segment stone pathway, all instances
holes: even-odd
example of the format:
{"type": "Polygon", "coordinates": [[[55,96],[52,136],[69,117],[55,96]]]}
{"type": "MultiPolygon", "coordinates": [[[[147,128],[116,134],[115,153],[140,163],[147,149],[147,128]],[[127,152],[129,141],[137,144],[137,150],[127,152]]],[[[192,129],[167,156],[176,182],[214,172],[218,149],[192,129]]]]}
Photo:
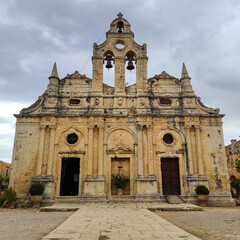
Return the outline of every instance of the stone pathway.
{"type": "MultiPolygon", "coordinates": [[[[78,205],[79,209],[63,223],[49,234],[42,239],[45,240],[61,240],[66,239],[77,240],[105,240],[110,239],[123,240],[127,239],[146,240],[150,239],[177,240],[179,239],[184,240],[197,240],[198,238],[188,233],[165,220],[146,208],[154,208],[154,204],[118,204],[88,203],[84,204],[78,205]]],[[[182,204],[178,204],[179,207],[182,204]]]]}

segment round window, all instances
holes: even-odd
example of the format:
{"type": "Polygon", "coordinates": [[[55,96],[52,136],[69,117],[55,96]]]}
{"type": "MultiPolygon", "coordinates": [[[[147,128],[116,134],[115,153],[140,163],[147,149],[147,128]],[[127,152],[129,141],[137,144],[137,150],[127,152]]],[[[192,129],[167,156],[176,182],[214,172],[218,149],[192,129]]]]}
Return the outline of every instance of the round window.
{"type": "Polygon", "coordinates": [[[173,136],[170,134],[165,134],[163,137],[163,141],[167,144],[172,144],[173,142],[173,136]]]}
{"type": "Polygon", "coordinates": [[[123,49],[125,47],[125,43],[122,41],[120,40],[116,42],[116,45],[115,45],[117,49],[123,49]]]}
{"type": "Polygon", "coordinates": [[[70,144],[74,144],[78,141],[78,137],[77,134],[73,133],[71,135],[70,133],[67,137],[67,142],[70,144]]]}

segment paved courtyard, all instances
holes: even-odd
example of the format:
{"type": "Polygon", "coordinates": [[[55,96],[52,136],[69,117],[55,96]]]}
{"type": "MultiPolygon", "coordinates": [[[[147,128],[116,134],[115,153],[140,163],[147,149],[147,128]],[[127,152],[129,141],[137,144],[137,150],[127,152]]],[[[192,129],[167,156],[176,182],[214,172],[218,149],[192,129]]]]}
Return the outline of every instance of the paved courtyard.
{"type": "MultiPolygon", "coordinates": [[[[77,211],[58,227],[42,239],[45,240],[69,239],[76,240],[101,240],[110,239],[123,240],[127,239],[146,240],[151,239],[176,240],[180,239],[197,240],[198,238],[170,223],[147,209],[149,207],[157,207],[157,205],[145,204],[83,204],[77,211]]],[[[190,204],[185,206],[191,208],[190,204]]],[[[177,206],[180,208],[181,204],[177,206]]]]}

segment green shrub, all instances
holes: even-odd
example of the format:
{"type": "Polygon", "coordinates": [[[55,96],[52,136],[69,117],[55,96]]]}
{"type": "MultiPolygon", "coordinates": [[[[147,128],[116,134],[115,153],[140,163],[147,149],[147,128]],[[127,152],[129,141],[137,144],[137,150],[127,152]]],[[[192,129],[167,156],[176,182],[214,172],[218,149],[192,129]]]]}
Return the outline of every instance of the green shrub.
{"type": "Polygon", "coordinates": [[[4,191],[8,188],[7,187],[6,185],[1,185],[0,189],[2,190],[0,191],[4,191]]]}
{"type": "Polygon", "coordinates": [[[42,195],[44,191],[44,189],[45,189],[43,184],[39,183],[32,183],[30,187],[29,193],[33,196],[36,195],[42,195]]]}
{"type": "Polygon", "coordinates": [[[231,187],[235,189],[236,189],[237,195],[238,197],[240,194],[240,179],[233,179],[235,180],[231,181],[231,187]]]}
{"type": "Polygon", "coordinates": [[[5,196],[2,196],[0,199],[0,205],[1,207],[4,203],[6,199],[5,200],[5,196]]]}
{"type": "Polygon", "coordinates": [[[124,189],[130,181],[129,177],[125,177],[125,176],[119,173],[118,174],[114,175],[116,174],[112,174],[112,179],[114,186],[115,184],[117,188],[121,188],[124,189]]]}
{"type": "Polygon", "coordinates": [[[240,161],[238,159],[235,163],[235,167],[236,167],[238,172],[240,173],[240,161]]]}
{"type": "Polygon", "coordinates": [[[10,202],[16,201],[16,192],[11,188],[13,187],[11,187],[7,189],[4,196],[5,196],[5,199],[10,202]]]}
{"type": "Polygon", "coordinates": [[[8,183],[9,183],[9,176],[5,176],[7,177],[2,177],[3,181],[3,182],[8,183]]]}
{"type": "Polygon", "coordinates": [[[196,194],[200,194],[207,195],[209,194],[209,191],[207,187],[203,185],[198,185],[195,189],[196,194]]]}

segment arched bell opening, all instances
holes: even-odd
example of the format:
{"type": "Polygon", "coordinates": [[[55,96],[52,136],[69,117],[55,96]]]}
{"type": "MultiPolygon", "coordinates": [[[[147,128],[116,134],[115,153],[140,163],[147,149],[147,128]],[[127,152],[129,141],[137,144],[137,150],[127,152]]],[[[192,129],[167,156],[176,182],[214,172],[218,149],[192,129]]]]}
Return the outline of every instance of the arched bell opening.
{"type": "Polygon", "coordinates": [[[119,33],[123,33],[124,31],[124,25],[122,21],[120,21],[117,23],[117,27],[116,32],[119,33]]]}
{"type": "Polygon", "coordinates": [[[103,63],[104,64],[103,73],[103,82],[108,85],[113,86],[114,86],[114,74],[115,70],[114,61],[114,55],[111,51],[107,51],[106,53],[105,51],[103,63]]]}
{"type": "Polygon", "coordinates": [[[136,83],[136,54],[132,51],[130,51],[126,54],[125,59],[125,65],[126,69],[125,76],[125,80],[126,86],[131,85],[135,83],[136,83]]]}

